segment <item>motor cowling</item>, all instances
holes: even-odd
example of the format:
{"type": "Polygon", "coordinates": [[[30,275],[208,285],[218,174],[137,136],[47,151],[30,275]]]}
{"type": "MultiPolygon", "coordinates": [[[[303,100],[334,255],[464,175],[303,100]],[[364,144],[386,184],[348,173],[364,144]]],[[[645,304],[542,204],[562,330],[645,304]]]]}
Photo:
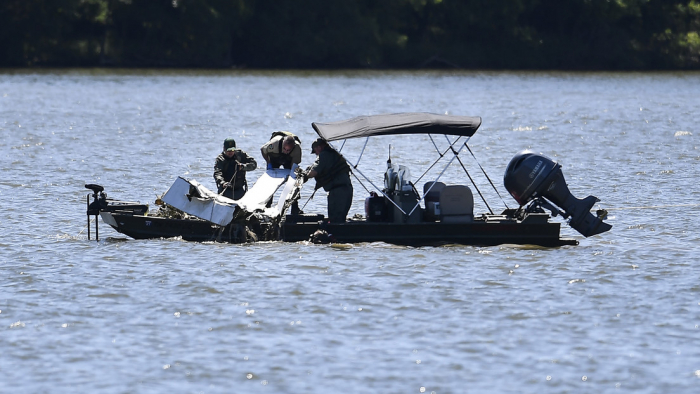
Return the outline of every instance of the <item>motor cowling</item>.
{"type": "Polygon", "coordinates": [[[504,174],[504,186],[517,202],[522,206],[534,200],[547,199],[540,205],[551,210],[555,216],[559,213],[566,218],[571,217],[569,225],[586,237],[598,234],[610,230],[612,226],[603,222],[604,214],[596,216],[590,212],[593,205],[600,200],[592,195],[580,200],[573,196],[569,190],[561,170],[561,165],[547,157],[529,150],[525,150],[517,153],[511,160],[504,174]],[[547,201],[551,202],[555,207],[549,205],[547,201]],[[559,212],[556,207],[560,209],[564,212],[559,212]]]}

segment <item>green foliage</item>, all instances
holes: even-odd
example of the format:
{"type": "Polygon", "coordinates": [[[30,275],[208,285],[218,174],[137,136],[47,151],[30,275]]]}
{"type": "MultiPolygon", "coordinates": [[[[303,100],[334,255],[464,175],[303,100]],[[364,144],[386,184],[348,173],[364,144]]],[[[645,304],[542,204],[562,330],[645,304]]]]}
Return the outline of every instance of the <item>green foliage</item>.
{"type": "Polygon", "coordinates": [[[324,0],[1,0],[0,5],[0,67],[57,66],[316,68],[388,68],[447,67],[502,69],[612,69],[700,69],[700,0],[479,0],[324,0]]]}

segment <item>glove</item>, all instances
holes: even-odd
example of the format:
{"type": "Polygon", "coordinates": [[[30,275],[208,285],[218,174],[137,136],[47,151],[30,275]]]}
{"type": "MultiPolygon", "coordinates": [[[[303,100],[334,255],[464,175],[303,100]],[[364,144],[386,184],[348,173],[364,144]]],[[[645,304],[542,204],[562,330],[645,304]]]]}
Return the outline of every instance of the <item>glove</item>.
{"type": "Polygon", "coordinates": [[[303,171],[301,175],[303,183],[305,183],[307,182],[309,178],[308,173],[307,171],[303,171]]]}
{"type": "Polygon", "coordinates": [[[225,182],[222,184],[222,188],[225,189],[227,189],[231,187],[231,184],[229,182],[225,182]]]}
{"type": "Polygon", "coordinates": [[[273,169],[272,163],[267,163],[267,170],[269,170],[273,169]]]}

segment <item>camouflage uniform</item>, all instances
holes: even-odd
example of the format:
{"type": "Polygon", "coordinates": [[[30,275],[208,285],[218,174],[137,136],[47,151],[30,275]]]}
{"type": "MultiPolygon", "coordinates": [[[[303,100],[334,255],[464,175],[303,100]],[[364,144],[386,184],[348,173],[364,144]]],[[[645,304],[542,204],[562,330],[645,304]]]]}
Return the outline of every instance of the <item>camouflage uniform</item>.
{"type": "Polygon", "coordinates": [[[247,192],[247,187],[246,172],[255,170],[257,166],[255,159],[239,149],[235,149],[235,142],[230,147],[232,139],[226,139],[224,146],[224,151],[216,159],[215,163],[214,176],[219,195],[223,192],[223,196],[236,200],[241,198],[247,192]],[[225,153],[226,149],[234,149],[234,154],[231,158],[227,157],[225,153]],[[230,187],[225,188],[226,182],[230,183],[230,187]],[[238,164],[243,165],[239,170],[238,164]],[[229,147],[227,148],[227,142],[229,147]]]}

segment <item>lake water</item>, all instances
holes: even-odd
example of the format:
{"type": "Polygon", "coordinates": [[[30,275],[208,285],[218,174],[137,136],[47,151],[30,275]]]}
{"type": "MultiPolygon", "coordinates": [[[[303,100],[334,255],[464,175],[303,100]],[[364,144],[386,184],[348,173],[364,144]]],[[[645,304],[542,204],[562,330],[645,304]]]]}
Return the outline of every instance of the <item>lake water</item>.
{"type": "MultiPolygon", "coordinates": [[[[0,144],[3,175],[0,184],[0,392],[211,393],[606,393],[696,393],[700,388],[700,235],[700,186],[700,73],[305,72],[96,70],[0,71],[0,144]],[[84,183],[101,183],[110,197],[152,204],[181,175],[213,188],[213,163],[227,136],[262,163],[259,148],[275,130],[290,130],[304,142],[304,167],[313,161],[307,147],[315,136],[310,123],[337,121],[361,115],[415,111],[484,117],[482,126],[469,145],[505,200],[490,192],[487,181],[477,180],[495,210],[518,206],[502,187],[502,175],[512,155],[528,147],[560,162],[572,193],[581,198],[591,194],[601,199],[597,207],[609,209],[610,232],[585,239],[563,223],[562,235],[580,240],[580,246],[545,248],[507,245],[492,247],[457,246],[413,248],[376,243],[355,245],[344,250],[325,245],[273,243],[238,245],[161,240],[134,241],[101,224],[99,242],[87,241],[84,183]]],[[[392,162],[410,167],[424,166],[436,157],[431,144],[411,138],[392,139],[392,162]]],[[[382,176],[388,149],[370,146],[362,158],[367,174],[382,176]]],[[[353,213],[362,212],[366,191],[355,181],[353,213]]],[[[304,210],[325,212],[325,197],[318,192],[304,210]]],[[[470,155],[464,155],[464,164],[480,173],[470,155]]],[[[462,171],[450,167],[448,180],[462,171]]],[[[305,189],[301,203],[312,193],[305,189]]]]}

